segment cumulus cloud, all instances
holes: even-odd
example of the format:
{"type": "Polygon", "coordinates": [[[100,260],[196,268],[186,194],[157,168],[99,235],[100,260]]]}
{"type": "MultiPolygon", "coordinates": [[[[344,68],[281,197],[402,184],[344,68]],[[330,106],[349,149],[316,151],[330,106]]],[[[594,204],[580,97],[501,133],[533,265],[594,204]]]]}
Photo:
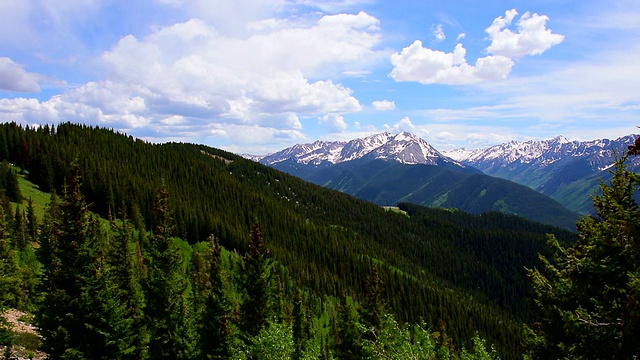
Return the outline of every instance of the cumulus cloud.
{"type": "Polygon", "coordinates": [[[11,59],[7,57],[0,57],[0,90],[20,92],[40,92],[40,87],[37,82],[39,75],[27,72],[22,65],[16,63],[11,59]]]}
{"type": "MultiPolygon", "coordinates": [[[[315,20],[273,19],[253,28],[248,36],[240,37],[224,34],[206,21],[195,19],[154,29],[145,37],[129,35],[122,38],[100,57],[106,80],[90,82],[44,101],[32,99],[3,99],[0,103],[0,120],[13,120],[29,123],[73,121],[112,127],[150,140],[185,139],[206,143],[208,137],[231,138],[223,129],[260,128],[271,136],[290,135],[298,138],[302,127],[301,118],[320,117],[322,125],[334,131],[343,131],[347,125],[341,114],[360,111],[362,107],[350,89],[329,78],[349,71],[368,70],[373,62],[384,57],[375,47],[381,37],[376,18],[362,13],[318,16],[315,20]]],[[[0,61],[0,85],[17,92],[37,90],[36,79],[8,58],[0,61]]],[[[168,6],[187,6],[178,1],[162,2],[168,6]]]]}
{"type": "Polygon", "coordinates": [[[485,80],[497,80],[506,78],[513,66],[513,61],[509,58],[502,56],[489,56],[477,59],[476,64],[472,66],[466,62],[466,50],[461,44],[457,44],[453,52],[448,53],[423,47],[422,42],[417,40],[411,45],[403,49],[400,53],[396,53],[391,56],[391,62],[394,67],[390,75],[395,81],[414,81],[426,84],[470,84],[485,80]]]}
{"type": "Polygon", "coordinates": [[[511,25],[515,17],[519,13],[514,9],[506,11],[505,16],[496,18],[486,31],[492,44],[486,49],[488,53],[510,57],[521,57],[527,55],[537,55],[541,54],[553,46],[559,44],[564,40],[564,36],[559,34],[554,34],[551,30],[546,28],[546,23],[549,19],[547,16],[534,13],[527,12],[520,17],[517,22],[517,33],[506,28],[511,25]]]}
{"type": "MultiPolygon", "coordinates": [[[[486,49],[488,56],[478,58],[473,65],[468,63],[466,59],[466,50],[461,43],[457,44],[452,52],[448,53],[424,47],[421,41],[417,40],[409,46],[391,55],[390,60],[393,66],[390,76],[397,81],[412,81],[427,84],[472,84],[484,81],[492,81],[506,79],[514,65],[514,58],[526,55],[538,55],[563,41],[564,37],[558,34],[554,34],[546,27],[547,17],[543,15],[524,13],[517,22],[518,32],[513,32],[507,28],[513,21],[517,14],[516,10],[508,10],[503,18],[498,16],[486,30],[492,43],[486,49]]],[[[458,39],[464,38],[464,34],[459,34],[458,39]]]]}
{"type": "Polygon", "coordinates": [[[386,131],[390,131],[394,133],[399,133],[405,131],[411,133],[415,133],[416,129],[415,125],[412,122],[409,117],[404,117],[397,123],[392,126],[386,125],[385,123],[384,128],[386,131]]]}
{"type": "Polygon", "coordinates": [[[221,115],[246,120],[262,113],[269,114],[291,112],[307,114],[330,113],[346,113],[360,110],[361,106],[348,89],[329,80],[309,81],[313,77],[320,77],[329,68],[349,67],[361,59],[377,55],[372,48],[378,42],[377,19],[363,13],[354,15],[325,16],[309,27],[287,25],[243,39],[222,36],[216,30],[200,20],[193,20],[164,28],[141,40],[128,35],[102,57],[110,72],[111,78],[117,81],[137,84],[147,89],[156,98],[194,107],[212,115],[221,115]]]}
{"type": "Polygon", "coordinates": [[[378,101],[374,101],[373,100],[372,105],[375,109],[379,111],[383,111],[394,110],[396,106],[394,101],[384,100],[380,100],[378,101]]]}
{"type": "Polygon", "coordinates": [[[347,129],[348,125],[345,121],[343,116],[335,114],[327,114],[320,118],[319,124],[324,127],[328,130],[332,132],[341,132],[347,129]]]}

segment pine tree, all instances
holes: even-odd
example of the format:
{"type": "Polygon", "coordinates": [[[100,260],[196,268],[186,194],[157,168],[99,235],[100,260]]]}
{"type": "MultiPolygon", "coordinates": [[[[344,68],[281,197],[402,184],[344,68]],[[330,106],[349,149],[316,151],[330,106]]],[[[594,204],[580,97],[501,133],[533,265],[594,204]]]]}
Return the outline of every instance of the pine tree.
{"type": "Polygon", "coordinates": [[[16,171],[12,169],[7,161],[3,161],[0,165],[0,188],[3,188],[7,197],[8,197],[10,201],[18,203],[22,201],[22,195],[20,191],[18,179],[16,171]]]}
{"type": "Polygon", "coordinates": [[[25,250],[28,242],[26,226],[26,214],[20,209],[19,205],[16,205],[14,216],[13,225],[14,243],[19,250],[25,250]]]}
{"type": "Polygon", "coordinates": [[[252,228],[249,245],[249,250],[244,257],[242,267],[242,282],[244,289],[244,300],[241,307],[241,328],[247,337],[252,337],[257,336],[260,330],[266,325],[268,318],[268,302],[270,287],[270,273],[269,268],[271,264],[270,253],[264,244],[262,232],[258,223],[255,223],[252,228]]]}
{"type": "Polygon", "coordinates": [[[338,315],[337,320],[337,328],[334,341],[334,354],[336,358],[343,360],[353,360],[365,358],[365,350],[363,340],[363,328],[360,323],[360,317],[357,308],[347,296],[343,295],[340,302],[337,307],[338,315]]]}
{"type": "Polygon", "coordinates": [[[208,242],[208,246],[206,257],[207,266],[209,273],[207,277],[208,287],[209,291],[204,298],[203,308],[201,314],[199,345],[202,359],[227,359],[231,357],[231,345],[233,334],[230,317],[230,305],[225,293],[226,284],[221,254],[222,248],[216,241],[213,235],[211,235],[208,242]]]}
{"type": "Polygon", "coordinates": [[[305,343],[309,337],[309,329],[304,298],[297,287],[294,294],[293,319],[292,330],[295,347],[295,351],[292,358],[297,360],[302,359],[304,352],[304,347],[305,343]]]}
{"type": "Polygon", "coordinates": [[[27,230],[29,237],[32,241],[36,241],[37,234],[38,222],[36,217],[35,210],[33,204],[33,200],[29,197],[27,204],[26,216],[27,220],[27,230]]]}
{"type": "Polygon", "coordinates": [[[18,251],[12,244],[12,231],[7,223],[3,208],[0,205],[0,309],[7,306],[16,307],[21,297],[18,256],[18,251]]]}
{"type": "Polygon", "coordinates": [[[567,246],[562,244],[550,234],[548,244],[553,257],[549,259],[541,256],[545,272],[535,269],[527,271],[532,285],[534,303],[536,307],[536,321],[529,331],[531,354],[534,358],[628,359],[640,356],[640,258],[640,210],[635,199],[640,185],[640,174],[629,171],[625,163],[628,156],[616,158],[611,184],[601,183],[601,194],[592,197],[598,215],[582,218],[577,225],[579,232],[577,243],[567,246]]]}
{"type": "Polygon", "coordinates": [[[131,249],[133,229],[127,219],[123,209],[122,216],[122,225],[117,225],[115,221],[111,221],[111,227],[116,231],[109,249],[109,255],[107,259],[108,267],[107,275],[111,286],[111,295],[109,300],[111,313],[111,320],[114,331],[108,339],[111,344],[117,347],[120,359],[146,359],[148,350],[147,346],[149,339],[146,327],[144,323],[144,297],[141,286],[141,271],[136,256],[131,249]]]}
{"type": "Polygon", "coordinates": [[[161,360],[193,359],[196,355],[196,335],[192,311],[189,305],[188,285],[183,268],[183,257],[173,238],[176,227],[171,212],[168,191],[164,183],[158,193],[155,206],[156,226],[149,240],[149,251],[151,255],[146,281],[145,290],[147,304],[145,312],[150,337],[149,348],[149,358],[161,360]]]}
{"type": "Polygon", "coordinates": [[[81,190],[79,167],[74,164],[68,178],[61,204],[57,204],[57,198],[53,196],[43,227],[40,242],[39,257],[43,265],[43,275],[40,288],[44,289],[44,297],[37,315],[38,323],[44,338],[43,347],[52,359],[87,358],[106,353],[103,325],[105,320],[99,301],[102,282],[100,252],[100,235],[95,224],[91,219],[81,190]]]}
{"type": "Polygon", "coordinates": [[[383,297],[383,283],[379,275],[379,270],[377,266],[374,266],[371,274],[367,277],[365,289],[366,293],[366,297],[363,308],[363,316],[362,316],[364,324],[367,328],[367,332],[364,337],[369,340],[374,340],[376,335],[381,329],[384,315],[387,313],[386,304],[383,297]]]}

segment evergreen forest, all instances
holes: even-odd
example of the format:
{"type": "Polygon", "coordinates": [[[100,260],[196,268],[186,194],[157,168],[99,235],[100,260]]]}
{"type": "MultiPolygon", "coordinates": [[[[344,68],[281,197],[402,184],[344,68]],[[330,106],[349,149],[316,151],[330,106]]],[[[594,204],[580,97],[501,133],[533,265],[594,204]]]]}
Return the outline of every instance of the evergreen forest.
{"type": "MultiPolygon", "coordinates": [[[[468,214],[454,209],[434,209],[403,202],[391,210],[310,183],[227,152],[201,145],[181,143],[154,144],[103,128],[65,123],[32,128],[6,122],[0,128],[0,312],[13,308],[30,312],[40,333],[38,347],[52,359],[470,359],[573,358],[631,358],[640,354],[637,344],[640,285],[638,228],[640,216],[634,197],[640,178],[624,167],[625,156],[617,160],[617,183],[602,184],[602,194],[593,197],[599,215],[579,220],[576,233],[501,213],[468,214]],[[598,347],[598,341],[611,343],[609,348],[598,347]],[[580,300],[572,298],[576,293],[585,294],[580,300]]],[[[0,321],[0,344],[10,344],[19,341],[4,320],[0,321]]]]}

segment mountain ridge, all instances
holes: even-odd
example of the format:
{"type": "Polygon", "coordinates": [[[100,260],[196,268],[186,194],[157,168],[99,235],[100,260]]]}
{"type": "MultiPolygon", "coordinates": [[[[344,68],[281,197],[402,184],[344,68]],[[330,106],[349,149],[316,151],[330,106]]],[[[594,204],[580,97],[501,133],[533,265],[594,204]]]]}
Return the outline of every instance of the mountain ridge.
{"type": "MultiPolygon", "coordinates": [[[[586,141],[569,140],[561,135],[548,140],[513,141],[483,149],[472,150],[460,149],[442,152],[447,156],[451,157],[469,166],[475,167],[486,174],[510,180],[529,187],[557,200],[570,209],[586,215],[594,211],[590,196],[599,191],[600,178],[605,181],[611,178],[609,171],[617,154],[622,156],[627,150],[627,146],[633,144],[638,135],[630,134],[613,140],[601,139],[586,141]]],[[[636,158],[629,158],[628,166],[633,169],[640,169],[640,161],[636,158]]]]}
{"type": "Polygon", "coordinates": [[[393,206],[400,202],[408,202],[430,207],[457,208],[475,214],[491,211],[495,211],[522,216],[528,219],[554,225],[567,229],[575,230],[575,223],[579,217],[578,213],[569,210],[555,200],[528,187],[509,180],[484,174],[481,170],[448,157],[434,148],[418,136],[405,132],[394,135],[385,132],[359,139],[331,142],[321,141],[305,144],[299,144],[262,158],[260,163],[319,185],[346,193],[382,206],[393,206]]]}
{"type": "MultiPolygon", "coordinates": [[[[619,154],[623,154],[638,135],[633,134],[621,137],[614,140],[600,139],[585,141],[571,140],[562,135],[546,140],[511,141],[482,149],[458,149],[439,151],[417,136],[406,132],[394,135],[386,132],[363,138],[346,141],[318,141],[307,144],[299,144],[269,155],[249,157],[253,160],[303,178],[313,175],[319,167],[324,168],[338,164],[361,159],[380,159],[415,165],[423,164],[434,165],[457,165],[463,168],[475,168],[487,175],[509,180],[528,187],[556,200],[569,209],[584,215],[594,211],[590,196],[599,190],[599,179],[609,179],[609,170],[614,160],[614,150],[619,154]]],[[[631,168],[640,168],[640,160],[634,158],[629,161],[631,168]]],[[[313,181],[322,185],[326,183],[313,181]]]]}
{"type": "Polygon", "coordinates": [[[405,164],[425,164],[434,165],[441,161],[453,163],[463,166],[462,164],[444,155],[418,136],[407,132],[402,132],[395,135],[388,132],[384,132],[363,138],[354,139],[349,141],[317,141],[305,144],[298,144],[275,153],[260,157],[252,157],[265,165],[271,166],[284,161],[291,160],[299,164],[320,166],[324,164],[336,164],[364,158],[393,160],[405,164]]]}

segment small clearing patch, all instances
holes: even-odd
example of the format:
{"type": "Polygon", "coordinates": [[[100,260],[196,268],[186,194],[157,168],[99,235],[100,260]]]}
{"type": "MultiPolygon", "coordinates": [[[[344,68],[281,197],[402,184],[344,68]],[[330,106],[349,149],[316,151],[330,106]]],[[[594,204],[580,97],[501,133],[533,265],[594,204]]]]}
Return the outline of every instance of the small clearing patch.
{"type": "Polygon", "coordinates": [[[382,206],[385,210],[394,212],[405,215],[405,216],[409,216],[407,212],[397,207],[391,206],[382,206]]]}

